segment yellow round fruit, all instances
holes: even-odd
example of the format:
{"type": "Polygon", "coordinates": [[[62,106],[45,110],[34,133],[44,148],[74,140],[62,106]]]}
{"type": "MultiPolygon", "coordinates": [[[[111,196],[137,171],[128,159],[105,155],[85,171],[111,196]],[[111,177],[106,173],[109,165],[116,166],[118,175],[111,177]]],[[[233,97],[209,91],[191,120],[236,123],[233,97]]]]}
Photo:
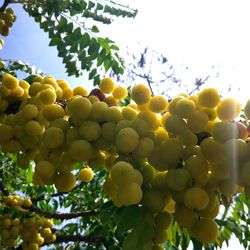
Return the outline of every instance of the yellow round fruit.
{"type": "Polygon", "coordinates": [[[182,118],[177,115],[169,115],[164,119],[164,123],[163,125],[166,130],[170,133],[176,135],[182,134],[186,129],[186,123],[182,118]]]}
{"type": "Polygon", "coordinates": [[[155,232],[154,238],[153,238],[155,243],[157,244],[161,244],[165,242],[165,240],[166,242],[168,238],[168,234],[166,229],[164,229],[156,227],[155,232]]]}
{"type": "Polygon", "coordinates": [[[133,182],[132,182],[125,186],[121,186],[119,189],[118,194],[118,199],[121,204],[127,206],[139,203],[141,201],[142,197],[142,191],[140,187],[137,183],[133,182]]]}
{"type": "Polygon", "coordinates": [[[148,103],[150,101],[151,95],[150,89],[145,85],[143,84],[137,84],[139,85],[135,85],[132,89],[131,96],[132,100],[136,102],[136,104],[140,105],[148,103]]]}
{"type": "Polygon", "coordinates": [[[101,135],[101,125],[100,127],[99,123],[92,121],[84,121],[81,125],[79,129],[79,133],[82,138],[83,139],[84,139],[91,142],[92,141],[96,141],[101,135]]]}
{"type": "Polygon", "coordinates": [[[73,93],[74,97],[76,95],[84,96],[88,96],[88,90],[81,86],[78,86],[73,89],[73,93]]]}
{"type": "Polygon", "coordinates": [[[77,162],[84,162],[89,160],[93,155],[93,148],[91,144],[88,141],[84,140],[77,140],[73,142],[72,142],[71,146],[70,144],[69,153],[71,158],[77,162]]]}
{"type": "Polygon", "coordinates": [[[150,190],[146,190],[143,195],[143,202],[151,211],[155,212],[159,212],[163,211],[163,210],[166,205],[168,201],[164,194],[162,192],[155,189],[148,189],[150,190]]]}
{"type": "Polygon", "coordinates": [[[184,205],[190,209],[202,210],[206,208],[208,204],[209,200],[209,197],[205,190],[198,187],[192,187],[188,189],[187,190],[184,197],[184,205]]]}
{"type": "Polygon", "coordinates": [[[113,96],[109,96],[105,98],[105,103],[110,107],[114,106],[118,106],[119,101],[115,98],[113,96]]]}
{"type": "Polygon", "coordinates": [[[186,98],[183,98],[177,101],[175,106],[176,114],[182,118],[188,118],[195,112],[196,108],[196,106],[194,102],[193,101],[186,98]]]}
{"type": "Polygon", "coordinates": [[[224,121],[224,120],[231,121],[238,117],[240,113],[241,109],[241,105],[240,102],[239,102],[233,98],[225,98],[225,99],[221,101],[217,107],[217,115],[219,118],[220,119],[224,121]]]}
{"type": "Polygon", "coordinates": [[[217,239],[219,232],[218,226],[215,221],[206,218],[202,218],[199,220],[197,220],[192,229],[194,235],[196,239],[197,239],[204,244],[208,244],[211,243],[217,239]]]}
{"type": "Polygon", "coordinates": [[[42,142],[49,148],[54,149],[61,146],[63,144],[64,140],[64,133],[62,129],[55,127],[51,127],[46,129],[42,136],[42,142]]]}
{"type": "Polygon", "coordinates": [[[118,86],[114,88],[112,92],[113,97],[119,100],[120,100],[124,99],[127,95],[127,89],[125,87],[121,86],[118,86]]]}
{"type": "Polygon", "coordinates": [[[112,107],[107,107],[109,108],[104,111],[104,117],[106,121],[111,122],[117,123],[122,119],[122,115],[121,110],[120,108],[115,106],[110,106],[112,107]]]}
{"type": "Polygon", "coordinates": [[[29,199],[25,198],[23,201],[23,207],[28,208],[32,206],[32,201],[29,199]]]}
{"type": "Polygon", "coordinates": [[[182,96],[178,96],[174,98],[170,101],[168,108],[168,111],[172,114],[177,114],[176,111],[176,105],[179,100],[184,99],[186,98],[182,96]]]}
{"type": "Polygon", "coordinates": [[[246,103],[244,107],[244,113],[247,118],[250,119],[250,98],[246,103]]]}
{"type": "Polygon", "coordinates": [[[71,115],[82,120],[86,120],[89,116],[92,110],[92,104],[89,100],[88,98],[80,96],[76,96],[71,99],[70,100],[67,105],[67,109],[70,115],[71,115]]]}
{"type": "Polygon", "coordinates": [[[223,122],[219,122],[214,125],[212,131],[212,135],[216,141],[222,144],[223,144],[230,139],[238,137],[239,131],[236,124],[228,121],[221,121],[223,122]]]}
{"type": "Polygon", "coordinates": [[[93,169],[88,168],[84,168],[80,170],[78,176],[79,180],[83,182],[89,182],[93,179],[94,175],[93,171],[91,170],[93,169]]]}
{"type": "Polygon", "coordinates": [[[21,113],[22,117],[26,120],[30,120],[35,118],[38,114],[38,109],[35,105],[31,104],[26,104],[26,106],[25,104],[21,110],[21,113]]]}
{"type": "Polygon", "coordinates": [[[52,164],[48,161],[41,161],[37,163],[35,167],[35,171],[40,177],[45,178],[43,179],[49,178],[53,176],[55,172],[55,168],[53,164],[52,164]]]}
{"type": "Polygon", "coordinates": [[[213,88],[207,88],[203,90],[198,94],[198,104],[203,107],[208,108],[215,108],[220,102],[220,97],[218,93],[217,89],[213,88]]]}
{"type": "Polygon", "coordinates": [[[139,136],[137,132],[134,129],[130,128],[125,128],[121,130],[120,130],[117,135],[116,138],[116,144],[117,148],[120,152],[127,153],[132,152],[135,150],[139,143],[139,136]]]}
{"type": "Polygon", "coordinates": [[[114,91],[115,84],[113,80],[111,78],[107,77],[107,78],[102,79],[99,84],[99,87],[102,92],[106,94],[108,94],[112,93],[113,89],[114,91]]]}
{"type": "Polygon", "coordinates": [[[59,192],[68,192],[74,188],[76,184],[76,179],[74,175],[70,172],[62,172],[60,173],[54,177],[55,186],[59,192]]]}
{"type": "Polygon", "coordinates": [[[148,156],[154,149],[155,146],[153,140],[148,137],[144,137],[140,139],[138,145],[135,150],[134,153],[133,151],[135,157],[144,158],[148,156]]]}
{"type": "Polygon", "coordinates": [[[43,108],[42,112],[43,116],[46,120],[51,121],[61,118],[63,118],[65,116],[65,112],[63,108],[60,105],[56,104],[49,104],[51,105],[47,105],[43,108]]]}
{"type": "Polygon", "coordinates": [[[162,212],[158,213],[155,219],[156,227],[159,228],[164,229],[168,229],[172,223],[173,221],[172,215],[167,212],[163,211],[165,212],[162,212]]]}
{"type": "Polygon", "coordinates": [[[209,121],[208,116],[205,112],[199,110],[195,110],[188,118],[187,123],[188,128],[194,133],[198,133],[203,132],[208,122],[209,121]]]}
{"type": "Polygon", "coordinates": [[[141,119],[145,121],[149,127],[150,130],[153,131],[157,130],[159,128],[160,124],[160,123],[159,119],[158,119],[156,114],[150,111],[142,111],[138,113],[137,118],[141,119]]]}
{"type": "Polygon", "coordinates": [[[98,101],[98,102],[93,103],[92,106],[92,110],[90,114],[90,117],[89,118],[94,121],[99,122],[103,122],[105,119],[105,115],[104,117],[105,112],[108,108],[108,107],[107,103],[98,101]]]}
{"type": "Polygon", "coordinates": [[[175,208],[175,218],[179,225],[182,227],[189,229],[191,229],[195,223],[198,219],[198,214],[197,212],[190,209],[183,205],[176,205],[175,208]]]}
{"type": "Polygon", "coordinates": [[[200,147],[202,153],[208,161],[214,164],[218,162],[219,162],[222,157],[224,153],[223,146],[219,143],[212,137],[208,137],[201,142],[200,147]]]}
{"type": "Polygon", "coordinates": [[[111,170],[111,175],[112,181],[118,185],[125,185],[131,182],[134,178],[134,170],[133,166],[129,163],[124,161],[118,161],[118,162],[114,164],[111,170]]]}
{"type": "Polygon", "coordinates": [[[155,113],[162,113],[167,110],[168,105],[168,101],[165,97],[161,96],[153,96],[150,101],[149,103],[149,107],[150,111],[154,112],[155,113]]]}
{"type": "Polygon", "coordinates": [[[131,122],[130,127],[134,129],[138,134],[140,136],[148,136],[149,132],[150,132],[150,128],[148,124],[147,125],[146,121],[140,118],[137,118],[131,122]]]}
{"type": "Polygon", "coordinates": [[[44,128],[39,122],[32,120],[31,120],[26,123],[24,129],[25,127],[25,132],[30,135],[33,136],[40,135],[44,132],[44,128]]]}
{"type": "Polygon", "coordinates": [[[56,96],[57,98],[55,91],[49,88],[42,90],[39,94],[38,99],[43,105],[47,105],[52,104],[56,101],[56,96]]]}
{"type": "Polygon", "coordinates": [[[7,88],[8,89],[12,89],[10,90],[17,88],[19,84],[19,81],[13,76],[7,73],[3,75],[2,80],[3,86],[7,88]]]}
{"type": "Polygon", "coordinates": [[[122,113],[123,119],[130,120],[135,120],[137,116],[137,111],[132,108],[131,108],[127,106],[122,108],[122,113]]]}

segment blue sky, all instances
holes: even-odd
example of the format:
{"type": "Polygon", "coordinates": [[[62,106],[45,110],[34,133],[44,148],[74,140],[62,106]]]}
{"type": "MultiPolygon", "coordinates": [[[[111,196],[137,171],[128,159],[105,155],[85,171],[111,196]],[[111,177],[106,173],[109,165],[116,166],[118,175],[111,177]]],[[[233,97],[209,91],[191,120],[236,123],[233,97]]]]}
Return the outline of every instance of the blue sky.
{"type": "MultiPolygon", "coordinates": [[[[136,45],[138,40],[143,46],[149,45],[162,51],[166,51],[171,61],[177,67],[182,64],[189,66],[192,74],[199,75],[209,71],[212,65],[217,65],[221,76],[219,79],[214,79],[210,84],[217,87],[232,83],[241,88],[241,95],[235,91],[230,94],[241,100],[248,97],[250,80],[249,71],[250,45],[249,33],[250,27],[249,2],[244,0],[239,1],[233,0],[211,0],[207,1],[203,0],[188,0],[183,1],[177,0],[173,1],[167,0],[150,1],[134,0],[131,5],[137,7],[140,11],[135,20],[119,20],[112,25],[104,29],[104,33],[114,39],[120,47],[124,49],[128,46],[132,49],[137,49],[136,45]]],[[[36,66],[47,73],[52,75],[58,79],[66,79],[73,86],[82,84],[89,87],[88,82],[85,77],[75,79],[74,77],[67,77],[61,58],[57,58],[57,51],[55,47],[48,47],[49,41],[48,34],[43,32],[39,27],[27,13],[23,11],[22,6],[18,4],[12,4],[17,16],[16,22],[11,29],[9,37],[4,38],[5,42],[4,48],[0,53],[0,58],[13,59],[20,59],[36,66]]],[[[237,241],[233,241],[229,248],[225,247],[225,249],[241,249],[237,241]]]]}
{"type": "Polygon", "coordinates": [[[57,51],[56,47],[49,47],[48,45],[49,43],[48,34],[39,28],[39,24],[34,21],[32,17],[31,17],[25,12],[20,4],[14,4],[10,6],[14,9],[17,19],[10,31],[9,37],[4,37],[5,43],[3,49],[0,53],[0,57],[7,59],[21,60],[35,66],[48,74],[52,75],[58,79],[64,79],[69,81],[71,85],[79,85],[86,81],[85,77],[75,79],[74,77],[67,77],[64,66],[62,63],[62,59],[57,56],[57,51]]]}
{"type": "MultiPolygon", "coordinates": [[[[233,96],[244,101],[249,98],[248,89],[250,82],[249,72],[250,42],[249,29],[250,17],[248,13],[249,1],[245,0],[238,1],[234,0],[187,0],[158,0],[153,3],[148,1],[135,0],[129,4],[134,8],[138,8],[139,12],[135,19],[128,19],[120,18],[112,24],[102,28],[103,34],[114,40],[124,54],[128,46],[130,51],[138,51],[138,42],[142,46],[149,46],[165,54],[176,69],[184,65],[189,67],[188,74],[184,75],[181,71],[183,81],[187,83],[192,82],[195,77],[203,77],[209,74],[215,75],[215,71],[219,71],[220,77],[209,77],[208,86],[217,87],[227,95],[233,96]],[[230,93],[224,92],[230,83],[233,87],[230,93]],[[214,65],[215,70],[211,71],[214,65]]],[[[36,66],[47,73],[52,75],[59,79],[68,80],[71,86],[82,85],[91,88],[86,76],[81,78],[67,77],[61,58],[57,58],[57,51],[55,47],[49,47],[48,34],[42,31],[39,26],[22,8],[20,4],[11,4],[17,15],[17,21],[13,26],[9,35],[5,40],[5,44],[2,52],[0,52],[0,57],[14,59],[20,59],[36,66]]],[[[119,0],[125,4],[130,1],[124,0],[119,0]]]]}

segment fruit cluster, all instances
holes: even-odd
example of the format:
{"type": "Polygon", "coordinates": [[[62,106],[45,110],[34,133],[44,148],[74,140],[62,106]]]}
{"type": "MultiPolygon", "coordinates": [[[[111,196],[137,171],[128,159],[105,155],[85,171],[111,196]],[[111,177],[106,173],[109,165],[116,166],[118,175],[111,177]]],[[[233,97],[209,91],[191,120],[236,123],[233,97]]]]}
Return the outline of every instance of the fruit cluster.
{"type": "Polygon", "coordinates": [[[4,36],[8,36],[9,35],[9,31],[16,19],[16,17],[12,8],[8,8],[1,12],[0,13],[0,34],[4,36]]]}
{"type": "Polygon", "coordinates": [[[24,209],[28,208],[32,206],[32,201],[30,199],[26,198],[23,199],[23,198],[17,195],[8,195],[4,200],[4,204],[7,206],[12,207],[18,209],[22,211],[24,209]]]}
{"type": "Polygon", "coordinates": [[[2,77],[2,85],[0,89],[0,144],[3,151],[13,153],[22,152],[18,158],[18,166],[25,168],[32,159],[35,163],[33,182],[38,185],[54,185],[59,192],[68,192],[74,188],[77,180],[89,182],[94,177],[91,168],[105,167],[110,174],[104,185],[104,190],[116,206],[126,206],[137,204],[146,208],[154,219],[153,226],[155,233],[150,244],[156,249],[167,239],[166,231],[173,218],[194,237],[203,243],[210,243],[218,237],[218,227],[214,220],[218,213],[221,202],[221,196],[231,196],[243,190],[248,196],[250,192],[250,147],[248,143],[249,129],[247,122],[250,117],[250,99],[243,108],[238,101],[232,98],[222,99],[215,88],[206,88],[195,95],[181,94],[169,101],[163,96],[152,96],[148,87],[143,84],[135,85],[129,94],[131,102],[124,107],[122,100],[128,96],[127,88],[116,86],[110,77],[100,81],[99,87],[89,92],[82,86],[71,89],[68,83],[63,80],[57,80],[51,76],[45,77],[37,76],[31,85],[23,80],[19,81],[8,73],[2,77]],[[84,168],[76,174],[73,173],[75,163],[83,163],[84,168]],[[158,226],[161,220],[166,220],[165,226],[158,226]],[[240,121],[240,114],[246,117],[240,121]]]}
{"type": "MultiPolygon", "coordinates": [[[[40,216],[36,214],[34,215],[28,214],[27,218],[25,216],[20,219],[16,214],[6,213],[0,217],[0,225],[1,247],[14,247],[19,239],[23,240],[22,241],[22,249],[39,249],[45,243],[53,243],[56,239],[56,235],[52,231],[53,224],[51,220],[40,216]]],[[[26,198],[24,199],[19,196],[8,195],[3,202],[7,207],[12,207],[18,210],[23,212],[32,205],[32,201],[26,198]]]]}

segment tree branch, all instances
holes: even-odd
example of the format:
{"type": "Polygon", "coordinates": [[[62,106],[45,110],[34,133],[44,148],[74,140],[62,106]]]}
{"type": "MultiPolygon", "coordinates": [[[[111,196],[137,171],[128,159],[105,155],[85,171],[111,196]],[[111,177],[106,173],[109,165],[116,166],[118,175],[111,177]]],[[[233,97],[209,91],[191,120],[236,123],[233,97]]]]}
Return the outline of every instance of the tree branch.
{"type": "MultiPolygon", "coordinates": [[[[0,192],[4,193],[3,194],[3,195],[8,196],[9,195],[9,191],[8,190],[5,186],[2,180],[0,180],[0,192]]],[[[0,176],[3,176],[3,171],[4,170],[0,169],[0,176]]]]}
{"type": "Polygon", "coordinates": [[[4,11],[9,4],[20,3],[19,1],[11,0],[5,0],[0,8],[0,12],[4,12],[4,11]]]}
{"type": "Polygon", "coordinates": [[[4,12],[4,11],[8,5],[11,1],[12,0],[6,0],[2,3],[4,4],[0,7],[0,12],[4,12]]]}
{"type": "MultiPolygon", "coordinates": [[[[86,236],[78,234],[79,235],[58,235],[53,243],[54,244],[58,243],[77,242],[82,242],[82,241],[87,243],[92,244],[103,241],[101,237],[96,237],[86,236]]],[[[48,244],[45,244],[42,246],[46,245],[48,244]]],[[[50,242],[49,244],[51,244],[50,242]]]]}
{"type": "MultiPolygon", "coordinates": [[[[99,242],[101,242],[104,240],[100,237],[96,237],[80,235],[81,234],[73,235],[66,235],[62,234],[64,235],[57,235],[55,241],[51,243],[46,243],[40,247],[42,247],[48,245],[60,243],[77,242],[84,242],[90,244],[95,244],[99,242]]],[[[20,245],[16,248],[13,249],[17,250],[21,250],[22,249],[22,245],[20,245]]]]}
{"type": "Polygon", "coordinates": [[[201,78],[197,78],[195,79],[195,83],[196,87],[191,91],[190,90],[189,95],[192,95],[196,90],[197,92],[204,83],[205,85],[205,83],[209,78],[211,76],[207,76],[204,80],[201,78]]]}
{"type": "Polygon", "coordinates": [[[150,80],[149,76],[145,75],[146,74],[143,75],[136,72],[132,70],[132,73],[139,77],[140,77],[146,80],[152,94],[154,97],[154,94],[151,84],[152,81],[150,80]]]}
{"type": "MultiPolygon", "coordinates": [[[[45,199],[46,200],[49,200],[54,197],[60,196],[66,194],[68,194],[68,192],[58,192],[51,195],[51,196],[46,199],[45,198],[45,195],[44,194],[39,196],[36,198],[31,199],[33,203],[34,202],[37,202],[45,199]]],[[[80,184],[74,187],[71,191],[71,192],[79,188],[84,187],[82,186],[86,184],[83,182],[80,183],[80,184]]]]}
{"type": "Polygon", "coordinates": [[[85,216],[95,215],[99,212],[96,210],[89,210],[77,212],[67,213],[56,213],[42,210],[34,206],[30,206],[32,207],[26,208],[24,208],[30,211],[30,212],[34,212],[38,214],[45,216],[43,217],[58,219],[62,220],[66,219],[66,220],[75,218],[85,216]]]}

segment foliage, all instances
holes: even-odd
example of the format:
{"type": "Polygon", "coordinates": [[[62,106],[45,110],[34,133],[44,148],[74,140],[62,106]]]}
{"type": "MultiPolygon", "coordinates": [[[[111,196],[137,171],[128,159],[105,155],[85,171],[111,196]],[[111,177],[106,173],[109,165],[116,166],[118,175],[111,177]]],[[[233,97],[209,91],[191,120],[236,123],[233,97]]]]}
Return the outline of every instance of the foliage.
{"type": "Polygon", "coordinates": [[[68,1],[22,1],[25,10],[29,13],[45,32],[48,32],[50,41],[49,46],[56,46],[58,51],[58,56],[62,58],[67,72],[69,76],[73,75],[77,77],[81,75],[84,69],[88,74],[89,80],[94,80],[94,86],[100,81],[100,73],[103,68],[106,73],[110,69],[116,74],[123,74],[124,66],[123,61],[118,54],[119,49],[110,38],[106,37],[105,38],[98,36],[99,30],[95,23],[109,24],[113,21],[112,17],[125,17],[132,18],[136,16],[137,11],[110,1],[82,1],[78,0],[68,1]],[[91,19],[90,25],[87,24],[89,19],[91,19]]]}
{"type": "MultiPolygon", "coordinates": [[[[57,238],[52,242],[43,243],[50,249],[78,249],[106,249],[143,250],[151,247],[155,237],[155,219],[159,211],[153,213],[144,201],[124,206],[120,205],[114,206],[116,200],[105,189],[105,184],[111,175],[110,170],[104,163],[97,167],[93,167],[95,174],[94,179],[87,183],[78,180],[70,192],[60,191],[53,183],[43,184],[38,184],[34,177],[38,160],[31,158],[24,167],[19,161],[21,157],[33,151],[27,148],[21,153],[10,153],[3,147],[0,153],[0,215],[9,215],[20,218],[21,222],[36,216],[52,219],[54,224],[52,230],[57,238]],[[29,197],[32,202],[32,206],[26,207],[20,204],[12,206],[6,203],[6,198],[10,195],[29,197]]],[[[84,1],[78,0],[68,1],[28,1],[22,0],[23,8],[39,23],[41,28],[49,34],[50,46],[56,46],[58,50],[58,56],[62,58],[69,75],[80,76],[85,69],[89,74],[89,79],[93,79],[95,84],[100,82],[101,67],[107,72],[111,69],[115,77],[124,72],[123,60],[118,55],[119,49],[110,38],[104,38],[96,36],[99,32],[96,23],[108,24],[112,23],[112,17],[134,17],[138,12],[110,1],[84,1]],[[89,19],[91,26],[87,27],[89,19]]],[[[203,245],[185,228],[181,227],[174,216],[170,226],[167,231],[168,239],[162,246],[166,249],[186,249],[192,244],[195,249],[205,249],[209,250],[221,248],[223,243],[230,244],[230,240],[233,233],[247,250],[250,246],[248,240],[250,236],[248,231],[250,202],[246,193],[227,195],[219,194],[220,189],[216,189],[216,196],[220,203],[220,207],[225,209],[223,214],[219,214],[215,221],[219,226],[219,237],[212,243],[203,245]]],[[[7,73],[15,77],[17,72],[21,71],[29,75],[24,80],[28,82],[29,88],[35,82],[51,79],[35,67],[18,60],[5,60],[0,69],[2,76],[7,73]]],[[[134,73],[145,79],[149,86],[153,83],[151,72],[151,65],[147,69],[149,74],[135,73],[138,68],[145,70],[147,49],[141,54],[137,65],[132,65],[134,73]]],[[[9,106],[6,113],[9,117],[14,117],[20,109],[20,104],[24,101],[14,96],[7,97],[3,95],[0,100],[1,104],[7,100],[9,106]]],[[[146,179],[144,171],[145,167],[143,161],[134,157],[133,153],[122,153],[118,151],[121,159],[132,164],[135,169],[146,179]]],[[[178,84],[180,80],[175,77],[174,69],[168,62],[166,57],[157,55],[157,60],[170,69],[170,75],[162,72],[166,79],[178,84]]],[[[151,180],[150,184],[141,183],[143,192],[147,192],[151,188],[159,189],[166,195],[170,195],[156,182],[151,180]]],[[[130,90],[124,100],[115,100],[118,106],[125,107],[131,103],[131,99],[135,100],[130,90]]],[[[82,168],[88,168],[87,163],[75,163],[71,170],[76,177],[82,168]]],[[[59,98],[59,93],[55,104],[64,108],[69,104],[68,99],[59,98]]],[[[88,96],[94,96],[106,98],[100,89],[94,89],[88,96]]],[[[117,153],[113,148],[103,150],[107,157],[117,153]]],[[[209,134],[196,133],[200,143],[209,134]]],[[[13,246],[17,249],[22,249],[20,236],[13,246]]],[[[197,89],[205,80],[197,79],[196,84],[197,89]]],[[[4,122],[4,114],[1,110],[1,127],[4,122]]],[[[70,126],[74,127],[76,121],[71,117],[70,126]]],[[[182,168],[183,162],[178,162],[176,169],[182,168]]],[[[242,112],[242,119],[246,122],[247,118],[242,112]]],[[[4,8],[11,2],[5,1],[4,8]]],[[[50,127],[49,122],[45,125],[46,129],[50,127]]],[[[161,245],[153,243],[154,248],[161,245]]],[[[41,149],[40,142],[37,147],[41,149]]],[[[4,240],[0,239],[0,245],[4,240]]],[[[40,122],[45,122],[36,118],[40,122]]],[[[150,137],[154,137],[151,132],[150,137]]],[[[103,120],[100,125],[104,124],[103,120]]]]}

